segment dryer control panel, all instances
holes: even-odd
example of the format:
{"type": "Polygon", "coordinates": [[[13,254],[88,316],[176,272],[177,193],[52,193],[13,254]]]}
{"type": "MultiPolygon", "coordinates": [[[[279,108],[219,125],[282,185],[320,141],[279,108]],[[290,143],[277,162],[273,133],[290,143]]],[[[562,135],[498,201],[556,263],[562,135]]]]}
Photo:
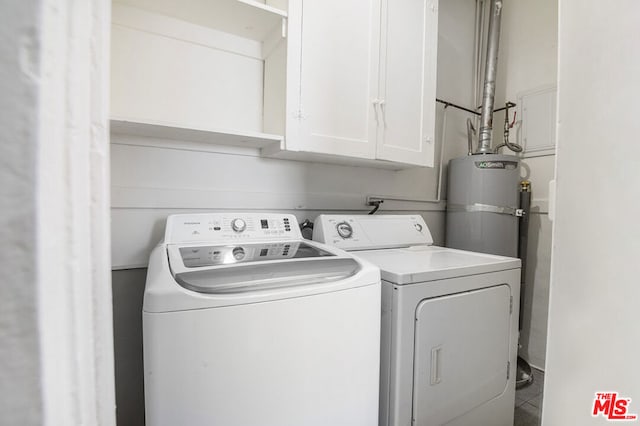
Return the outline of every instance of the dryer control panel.
{"type": "Polygon", "coordinates": [[[202,242],[215,243],[231,243],[261,241],[275,241],[298,240],[302,239],[297,220],[294,215],[282,214],[256,213],[207,213],[205,214],[186,214],[170,215],[167,219],[164,242],[169,244],[202,242]]]}
{"type": "Polygon", "coordinates": [[[418,215],[319,215],[314,222],[313,240],[340,248],[347,251],[401,247],[406,247],[416,245],[430,245],[434,243],[429,230],[423,218],[418,215]]]}

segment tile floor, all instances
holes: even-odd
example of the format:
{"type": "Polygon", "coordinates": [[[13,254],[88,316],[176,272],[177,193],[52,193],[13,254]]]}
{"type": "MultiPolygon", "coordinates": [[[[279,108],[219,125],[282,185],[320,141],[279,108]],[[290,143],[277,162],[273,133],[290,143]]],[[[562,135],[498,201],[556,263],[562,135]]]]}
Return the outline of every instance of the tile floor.
{"type": "Polygon", "coordinates": [[[522,389],[516,390],[515,406],[514,426],[539,426],[541,423],[541,417],[542,401],[544,381],[544,374],[541,370],[532,369],[534,380],[532,384],[522,389]]]}

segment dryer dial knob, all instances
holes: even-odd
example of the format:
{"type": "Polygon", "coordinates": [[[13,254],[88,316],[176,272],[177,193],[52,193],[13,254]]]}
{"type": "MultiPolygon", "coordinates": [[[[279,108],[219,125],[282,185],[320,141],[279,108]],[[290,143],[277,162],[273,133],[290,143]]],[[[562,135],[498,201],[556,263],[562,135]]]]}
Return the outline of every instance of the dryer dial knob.
{"type": "Polygon", "coordinates": [[[231,224],[232,230],[239,233],[242,232],[246,229],[246,223],[243,219],[237,218],[232,220],[231,224]]]}
{"type": "Polygon", "coordinates": [[[353,229],[351,225],[349,223],[345,222],[341,222],[336,225],[336,229],[338,233],[338,235],[344,239],[347,239],[352,237],[353,233],[353,229]]]}

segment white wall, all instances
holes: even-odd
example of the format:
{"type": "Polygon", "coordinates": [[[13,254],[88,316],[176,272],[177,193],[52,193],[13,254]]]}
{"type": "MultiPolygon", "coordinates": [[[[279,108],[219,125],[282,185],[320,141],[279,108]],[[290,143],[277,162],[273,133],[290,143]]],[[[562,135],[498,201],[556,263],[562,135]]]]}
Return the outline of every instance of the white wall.
{"type": "MultiPolygon", "coordinates": [[[[502,107],[506,100],[517,102],[519,94],[540,88],[556,85],[557,75],[557,0],[508,0],[504,2],[496,98],[496,107],[502,107]]],[[[520,339],[521,349],[519,354],[534,366],[544,369],[545,361],[551,242],[551,223],[548,217],[548,182],[553,179],[555,154],[538,157],[528,157],[522,160],[522,177],[532,181],[532,213],[530,217],[529,237],[524,294],[523,315],[523,326],[520,339]]],[[[494,136],[497,144],[502,142],[504,113],[500,112],[494,116],[494,136]]],[[[522,116],[521,114],[510,136],[511,142],[519,142],[522,116]]]]}
{"type": "Polygon", "coordinates": [[[39,342],[36,293],[37,289],[36,223],[35,166],[37,151],[37,132],[38,86],[35,76],[37,72],[39,29],[37,25],[41,1],[4,2],[0,6],[0,70],[0,183],[0,238],[3,242],[3,248],[0,252],[0,267],[3,271],[3,279],[0,288],[0,409],[3,424],[19,425],[40,425],[43,419],[39,354],[39,342]]]}
{"type": "MultiPolygon", "coordinates": [[[[426,197],[422,194],[427,184],[402,187],[395,171],[261,158],[246,151],[233,151],[229,153],[197,151],[126,145],[132,138],[118,135],[112,137],[112,168],[113,264],[115,268],[145,267],[150,249],[161,239],[167,213],[182,211],[241,210],[245,209],[294,212],[300,220],[307,218],[313,220],[320,211],[350,210],[362,213],[366,211],[365,194],[401,195],[411,197],[426,197]]],[[[441,237],[443,224],[437,221],[442,214],[442,206],[425,203],[411,203],[409,209],[436,212],[434,219],[429,221],[435,226],[434,233],[441,237]]],[[[392,209],[389,202],[385,203],[384,210],[392,209]]]]}
{"type": "Polygon", "coordinates": [[[594,0],[560,0],[559,27],[559,67],[557,179],[557,207],[554,224],[547,364],[544,398],[543,425],[605,424],[604,418],[591,418],[594,393],[601,391],[619,391],[621,397],[632,398],[629,413],[640,414],[640,370],[636,367],[640,354],[640,311],[638,307],[640,293],[638,260],[640,256],[640,204],[637,187],[640,182],[640,127],[638,100],[640,92],[640,59],[636,53],[640,36],[640,3],[633,0],[621,0],[615,4],[594,0]]]}

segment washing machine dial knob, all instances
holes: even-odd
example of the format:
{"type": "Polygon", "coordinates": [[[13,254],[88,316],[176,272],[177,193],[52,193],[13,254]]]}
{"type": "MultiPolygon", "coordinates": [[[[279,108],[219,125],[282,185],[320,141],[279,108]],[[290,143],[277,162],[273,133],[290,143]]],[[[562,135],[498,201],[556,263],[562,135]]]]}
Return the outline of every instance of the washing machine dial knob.
{"type": "Polygon", "coordinates": [[[242,260],[245,256],[245,252],[243,248],[241,247],[235,247],[232,251],[233,257],[238,261],[242,260]]]}
{"type": "Polygon", "coordinates": [[[232,220],[231,224],[232,230],[239,233],[242,232],[246,229],[246,223],[243,219],[237,218],[232,220]]]}
{"type": "Polygon", "coordinates": [[[351,225],[349,223],[345,222],[341,222],[336,225],[336,229],[339,236],[345,239],[351,238],[353,234],[353,229],[351,225]]]}

